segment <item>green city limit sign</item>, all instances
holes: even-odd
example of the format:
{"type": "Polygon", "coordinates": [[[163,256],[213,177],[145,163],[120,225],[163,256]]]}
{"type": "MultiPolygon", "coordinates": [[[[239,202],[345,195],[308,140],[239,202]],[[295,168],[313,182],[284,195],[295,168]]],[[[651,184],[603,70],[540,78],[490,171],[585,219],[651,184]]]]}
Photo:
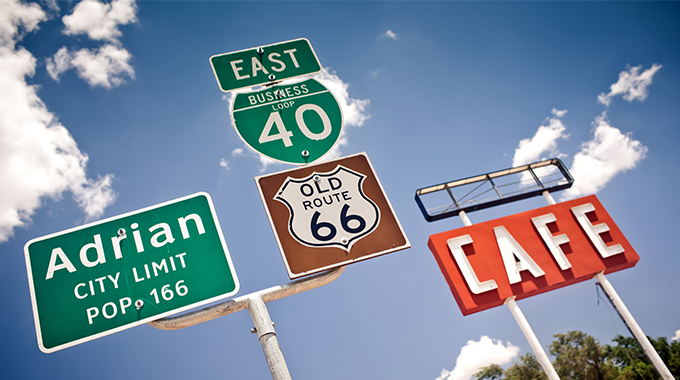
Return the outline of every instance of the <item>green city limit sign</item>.
{"type": "Polygon", "coordinates": [[[189,196],[83,226],[31,240],[25,246],[25,255],[38,342],[41,351],[49,353],[234,295],[238,292],[239,284],[210,197],[206,192],[189,196]]]}
{"type": "Polygon", "coordinates": [[[259,153],[274,160],[295,164],[311,163],[320,158],[332,149],[338,141],[343,123],[341,108],[332,93],[319,82],[314,79],[310,79],[297,83],[274,85],[262,91],[238,93],[233,101],[232,116],[235,128],[244,142],[259,153]]]}

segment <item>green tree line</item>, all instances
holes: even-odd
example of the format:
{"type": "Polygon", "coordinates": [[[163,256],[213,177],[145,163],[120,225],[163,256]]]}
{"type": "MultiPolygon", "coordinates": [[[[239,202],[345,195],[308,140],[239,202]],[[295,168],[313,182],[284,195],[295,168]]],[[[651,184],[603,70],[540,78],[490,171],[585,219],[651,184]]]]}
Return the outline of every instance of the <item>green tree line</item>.
{"type": "MultiPolygon", "coordinates": [[[[600,345],[599,341],[591,336],[580,331],[572,331],[565,334],[556,334],[549,348],[549,352],[553,359],[553,366],[561,379],[578,380],[645,380],[660,379],[659,375],[634,338],[618,335],[613,339],[614,345],[600,345]]],[[[528,352],[506,370],[495,363],[483,368],[472,377],[478,380],[501,380],[542,380],[547,378],[535,356],[528,352]]],[[[680,380],[680,342],[676,341],[669,342],[665,337],[654,339],[647,337],[675,378],[680,380]]]]}

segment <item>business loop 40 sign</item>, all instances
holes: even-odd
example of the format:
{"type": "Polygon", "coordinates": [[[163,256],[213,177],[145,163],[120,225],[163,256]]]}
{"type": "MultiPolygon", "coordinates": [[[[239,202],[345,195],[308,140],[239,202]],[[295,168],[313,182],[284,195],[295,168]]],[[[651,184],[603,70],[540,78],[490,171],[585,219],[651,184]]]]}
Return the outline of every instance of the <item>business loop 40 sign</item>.
{"type": "Polygon", "coordinates": [[[234,125],[238,134],[246,144],[264,156],[279,161],[296,164],[312,163],[330,151],[338,141],[343,123],[342,112],[338,102],[330,91],[314,78],[301,82],[283,85],[275,85],[261,91],[238,93],[233,102],[232,116],[234,125]]]}

